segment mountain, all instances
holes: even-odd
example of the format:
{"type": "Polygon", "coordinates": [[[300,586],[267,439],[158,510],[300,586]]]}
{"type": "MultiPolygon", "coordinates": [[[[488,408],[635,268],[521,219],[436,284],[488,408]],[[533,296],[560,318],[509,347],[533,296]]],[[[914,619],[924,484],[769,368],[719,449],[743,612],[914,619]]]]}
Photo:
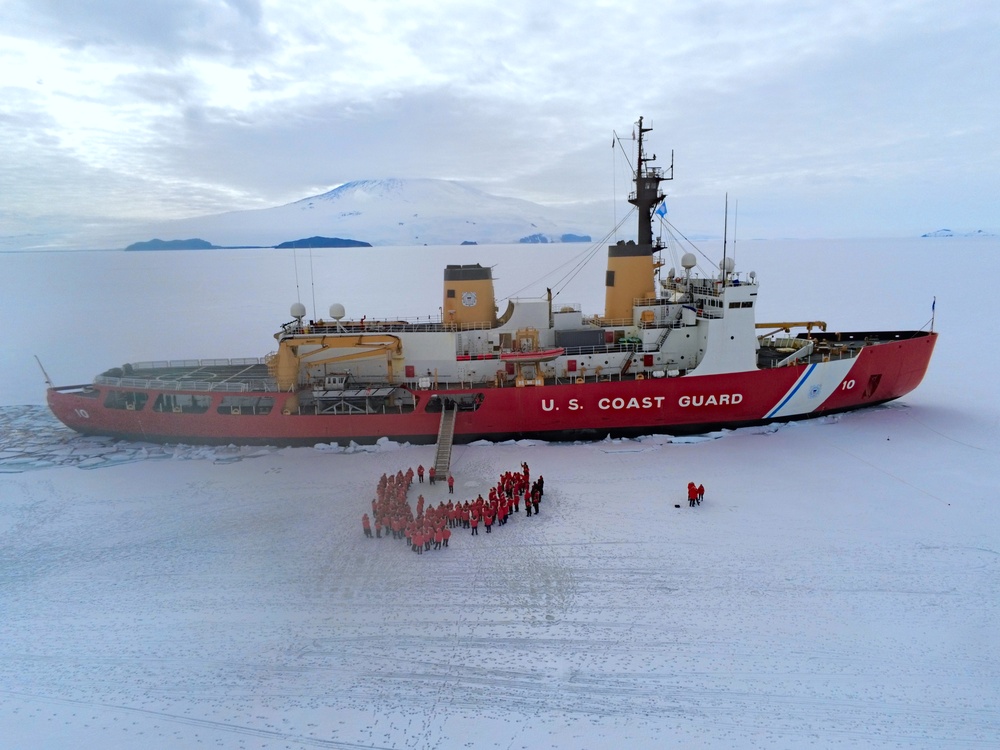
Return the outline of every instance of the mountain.
{"type": "Polygon", "coordinates": [[[322,236],[348,238],[376,245],[460,244],[466,242],[503,244],[540,240],[527,238],[543,237],[546,242],[589,241],[587,234],[569,220],[561,218],[561,211],[524,200],[495,196],[458,182],[435,179],[385,179],[349,182],[327,192],[273,208],[239,211],[162,223],[148,229],[153,236],[186,236],[209,237],[214,244],[226,246],[255,245],[273,246],[297,237],[322,236]]]}

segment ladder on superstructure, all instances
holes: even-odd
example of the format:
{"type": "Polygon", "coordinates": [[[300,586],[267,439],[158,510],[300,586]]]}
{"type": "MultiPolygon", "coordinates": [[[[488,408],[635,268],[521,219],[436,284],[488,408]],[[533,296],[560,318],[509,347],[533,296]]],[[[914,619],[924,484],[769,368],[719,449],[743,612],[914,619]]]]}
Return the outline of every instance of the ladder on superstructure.
{"type": "Polygon", "coordinates": [[[450,407],[445,403],[443,410],[437,440],[437,447],[434,465],[436,476],[440,481],[446,480],[449,472],[455,424],[457,413],[457,405],[450,407]]]}

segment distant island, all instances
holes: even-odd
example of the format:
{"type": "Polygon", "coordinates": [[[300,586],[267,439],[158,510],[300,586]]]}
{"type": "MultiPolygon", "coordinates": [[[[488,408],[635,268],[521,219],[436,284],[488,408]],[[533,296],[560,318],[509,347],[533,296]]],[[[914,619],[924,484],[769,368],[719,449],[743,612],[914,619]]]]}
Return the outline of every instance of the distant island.
{"type": "MultiPolygon", "coordinates": [[[[125,248],[126,251],[198,250],[241,249],[254,249],[268,247],[265,245],[245,245],[237,246],[217,245],[200,238],[176,239],[166,240],[155,238],[150,240],[132,243],[125,248]]],[[[334,237],[314,236],[284,242],[271,246],[276,249],[331,248],[347,248],[374,247],[370,242],[334,237]]],[[[537,244],[583,242],[591,242],[591,236],[566,233],[559,235],[552,235],[541,233],[537,233],[520,238],[518,242],[522,244],[537,244]]],[[[474,240],[463,240],[460,244],[466,246],[479,244],[474,240]]]]}
{"type": "Polygon", "coordinates": [[[943,228],[935,231],[926,233],[921,235],[922,238],[958,237],[992,237],[996,235],[981,229],[970,232],[956,232],[947,228],[943,228]]]}
{"type": "Polygon", "coordinates": [[[356,240],[339,238],[331,238],[319,236],[284,242],[275,246],[276,249],[300,248],[336,248],[359,247],[372,247],[371,243],[356,240]]]}
{"type": "Polygon", "coordinates": [[[592,238],[588,235],[579,235],[566,233],[559,236],[558,240],[551,239],[548,235],[537,233],[528,236],[522,237],[517,242],[521,244],[544,244],[556,241],[564,243],[579,242],[590,242],[592,238]]]}
{"type": "Polygon", "coordinates": [[[199,238],[169,240],[153,239],[148,241],[132,243],[125,248],[126,251],[165,250],[219,249],[216,246],[209,242],[199,238]]]}

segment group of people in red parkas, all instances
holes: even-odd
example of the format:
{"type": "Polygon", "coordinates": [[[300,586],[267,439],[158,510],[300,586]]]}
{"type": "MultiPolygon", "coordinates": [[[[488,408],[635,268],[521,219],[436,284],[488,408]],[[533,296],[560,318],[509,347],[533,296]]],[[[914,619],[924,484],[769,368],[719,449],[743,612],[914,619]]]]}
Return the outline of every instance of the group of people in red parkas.
{"type": "Polygon", "coordinates": [[[695,507],[695,505],[700,505],[704,497],[705,490],[704,486],[700,484],[697,487],[693,482],[689,482],[687,490],[688,494],[689,507],[695,507]]]}
{"type": "MultiPolygon", "coordinates": [[[[378,483],[376,497],[372,501],[372,514],[363,513],[362,522],[364,535],[369,538],[379,538],[383,536],[406,540],[412,551],[420,555],[425,551],[447,547],[453,529],[460,528],[471,529],[471,535],[478,535],[480,525],[490,534],[494,525],[504,526],[512,513],[519,513],[522,501],[528,517],[539,514],[545,479],[541,476],[531,483],[529,466],[524,462],[519,472],[505,472],[488,492],[488,499],[484,499],[481,494],[474,500],[461,502],[448,501],[426,507],[423,495],[418,496],[415,514],[407,501],[407,494],[414,475],[413,468],[390,475],[383,474],[378,483]]],[[[453,491],[453,479],[449,474],[449,491],[453,491]]],[[[421,465],[417,471],[418,477],[423,474],[421,465]]]]}

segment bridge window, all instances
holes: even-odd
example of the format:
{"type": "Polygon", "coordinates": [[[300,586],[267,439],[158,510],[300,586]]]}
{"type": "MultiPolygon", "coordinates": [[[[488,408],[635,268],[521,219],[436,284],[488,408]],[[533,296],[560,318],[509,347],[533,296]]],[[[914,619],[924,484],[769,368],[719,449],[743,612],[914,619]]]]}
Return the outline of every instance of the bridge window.
{"type": "Polygon", "coordinates": [[[187,394],[169,393],[162,393],[157,396],[152,409],[159,412],[195,414],[205,413],[211,405],[211,397],[187,394]]]}
{"type": "Polygon", "coordinates": [[[232,396],[224,396],[217,410],[219,414],[244,415],[265,415],[270,413],[274,404],[274,399],[270,397],[232,396]]]}
{"type": "Polygon", "coordinates": [[[104,404],[106,408],[130,410],[138,411],[143,409],[148,399],[148,394],[141,392],[109,390],[105,398],[104,404]]]}
{"type": "Polygon", "coordinates": [[[430,397],[426,407],[426,411],[432,413],[440,413],[445,405],[449,410],[454,409],[458,411],[474,411],[479,409],[484,400],[485,396],[483,393],[465,394],[455,396],[440,396],[436,394],[430,397]]]}

